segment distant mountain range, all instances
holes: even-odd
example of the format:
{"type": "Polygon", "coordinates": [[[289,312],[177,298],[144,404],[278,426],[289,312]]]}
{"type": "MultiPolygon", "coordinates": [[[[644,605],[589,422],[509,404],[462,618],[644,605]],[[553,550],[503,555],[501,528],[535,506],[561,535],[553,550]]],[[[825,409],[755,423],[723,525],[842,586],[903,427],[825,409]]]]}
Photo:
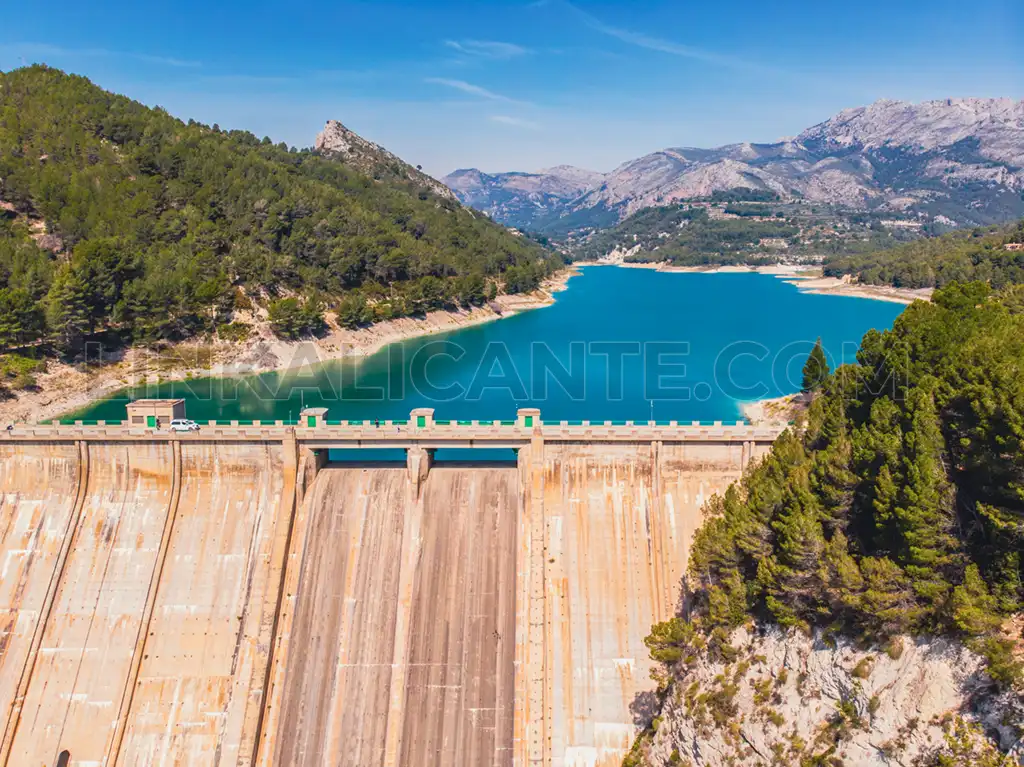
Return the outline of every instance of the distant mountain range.
{"type": "Polygon", "coordinates": [[[922,102],[879,101],[869,106],[846,110],[792,138],[769,144],[741,143],[711,149],[669,148],[626,163],[606,175],[565,165],[532,173],[485,174],[477,170],[458,170],[443,179],[463,202],[510,226],[555,234],[612,225],[638,210],[742,187],[770,191],[785,199],[800,199],[847,209],[885,211],[930,221],[938,217],[962,225],[998,223],[1024,215],[1024,101],[970,98],[922,102]]]}

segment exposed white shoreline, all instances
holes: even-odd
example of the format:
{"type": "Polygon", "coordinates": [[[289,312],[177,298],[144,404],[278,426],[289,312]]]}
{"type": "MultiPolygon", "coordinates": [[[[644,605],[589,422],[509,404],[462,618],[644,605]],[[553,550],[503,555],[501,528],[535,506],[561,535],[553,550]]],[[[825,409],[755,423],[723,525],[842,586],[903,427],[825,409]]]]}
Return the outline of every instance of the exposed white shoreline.
{"type": "Polygon", "coordinates": [[[770,398],[742,403],[740,408],[744,419],[752,425],[785,428],[806,405],[801,393],[796,393],[780,397],[770,398]]]}
{"type": "MultiPolygon", "coordinates": [[[[550,279],[539,290],[527,295],[500,296],[493,307],[431,312],[421,318],[399,318],[356,330],[343,329],[329,321],[330,332],[322,338],[292,343],[273,338],[265,328],[262,335],[239,344],[217,344],[210,346],[180,344],[159,355],[143,349],[128,349],[120,360],[91,370],[50,362],[47,372],[38,376],[39,390],[19,393],[15,398],[0,403],[0,422],[39,421],[78,411],[124,388],[197,378],[229,378],[305,368],[336,360],[368,357],[395,343],[423,336],[449,332],[517,315],[521,312],[553,305],[556,293],[567,288],[568,280],[582,272],[573,267],[614,266],[668,272],[713,274],[756,273],[779,277],[805,293],[848,296],[906,304],[916,300],[928,300],[929,291],[914,291],[853,284],[846,281],[816,276],[821,270],[798,266],[747,267],[729,266],[709,268],[605,262],[579,262],[550,279]],[[201,364],[188,364],[188,358],[204,360],[201,364]],[[176,364],[167,366],[166,359],[173,358],[176,364]]],[[[775,405],[798,395],[741,404],[741,416],[752,423],[779,424],[779,416],[768,413],[775,405]]]]}
{"type": "Polygon", "coordinates": [[[720,274],[754,273],[775,276],[797,287],[801,292],[818,295],[829,295],[862,298],[908,305],[917,300],[930,301],[933,288],[917,289],[898,288],[857,283],[848,278],[821,277],[821,269],[815,266],[793,265],[751,266],[739,265],[717,266],[673,266],[666,262],[637,263],[613,261],[576,262],[577,267],[591,267],[604,266],[637,269],[644,269],[667,273],[720,274]]]}
{"type": "Polygon", "coordinates": [[[400,318],[353,330],[338,327],[330,314],[327,318],[329,330],[323,337],[294,342],[283,341],[274,337],[263,322],[258,335],[240,343],[180,343],[158,353],[142,348],[126,349],[116,359],[102,365],[88,366],[49,361],[46,372],[37,376],[38,389],[16,393],[14,398],[0,402],[0,422],[37,422],[80,411],[122,389],[144,385],[203,378],[233,378],[307,368],[334,360],[367,358],[393,344],[424,336],[448,332],[514,316],[522,312],[552,306],[554,294],[566,288],[569,280],[581,272],[570,267],[547,279],[539,289],[529,294],[499,296],[487,306],[463,310],[438,310],[417,318],[400,318]]]}

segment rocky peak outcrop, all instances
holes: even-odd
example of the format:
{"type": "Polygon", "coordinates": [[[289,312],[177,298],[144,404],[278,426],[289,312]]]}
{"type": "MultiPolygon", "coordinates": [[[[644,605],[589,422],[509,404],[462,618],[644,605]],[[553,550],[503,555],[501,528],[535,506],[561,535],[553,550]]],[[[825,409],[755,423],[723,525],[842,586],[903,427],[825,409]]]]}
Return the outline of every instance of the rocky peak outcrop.
{"type": "Polygon", "coordinates": [[[860,649],[847,639],[831,640],[773,628],[760,633],[735,632],[731,643],[738,651],[732,662],[714,661],[705,656],[676,678],[669,690],[654,733],[639,749],[644,766],[724,767],[741,763],[747,767],[813,763],[807,759],[829,757],[836,761],[812,761],[816,764],[841,764],[850,767],[891,767],[924,764],[945,746],[945,734],[959,727],[972,727],[978,750],[997,748],[1024,759],[1024,702],[1012,693],[998,694],[983,670],[983,661],[954,640],[900,638],[884,648],[860,649]]]}
{"type": "Polygon", "coordinates": [[[328,120],[324,129],[316,137],[315,150],[326,157],[332,157],[362,173],[378,180],[393,180],[412,183],[421,186],[446,199],[457,201],[457,196],[448,186],[410,165],[379,145],[363,138],[336,120],[328,120]]]}
{"type": "Polygon", "coordinates": [[[535,175],[553,177],[567,182],[575,187],[578,193],[601,184],[606,174],[569,165],[560,165],[539,170],[535,175]]]}

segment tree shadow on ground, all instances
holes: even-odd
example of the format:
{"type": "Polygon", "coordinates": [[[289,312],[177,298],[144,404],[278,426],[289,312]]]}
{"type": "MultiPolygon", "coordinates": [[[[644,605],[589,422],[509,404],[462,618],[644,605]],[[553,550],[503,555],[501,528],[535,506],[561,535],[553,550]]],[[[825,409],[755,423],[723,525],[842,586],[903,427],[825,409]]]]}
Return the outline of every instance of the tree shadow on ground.
{"type": "Polygon", "coordinates": [[[639,729],[646,729],[661,710],[661,701],[658,695],[655,691],[648,690],[636,694],[629,706],[634,725],[639,729]]]}

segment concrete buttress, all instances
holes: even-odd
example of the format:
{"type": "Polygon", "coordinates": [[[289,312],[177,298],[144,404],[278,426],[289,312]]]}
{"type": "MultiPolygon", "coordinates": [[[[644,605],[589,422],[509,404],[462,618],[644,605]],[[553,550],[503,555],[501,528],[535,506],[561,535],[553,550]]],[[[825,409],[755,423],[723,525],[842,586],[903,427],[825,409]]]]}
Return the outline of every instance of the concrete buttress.
{"type": "MultiPolygon", "coordinates": [[[[70,551],[86,494],[89,471],[89,446],[86,441],[73,442],[76,461],[68,455],[60,455],[60,444],[50,447],[38,446],[36,457],[20,446],[7,446],[2,463],[5,497],[3,511],[10,521],[6,527],[23,526],[32,530],[30,540],[38,545],[39,539],[46,535],[46,528],[55,525],[60,532],[59,547],[55,556],[48,556],[44,547],[41,559],[44,567],[25,568],[22,572],[22,583],[47,584],[41,600],[35,604],[30,602],[15,603],[13,594],[8,597],[10,608],[35,609],[36,617],[27,644],[21,636],[17,644],[9,642],[3,657],[5,670],[8,657],[16,654],[12,651],[24,647],[23,662],[13,696],[4,701],[7,711],[0,753],[0,765],[7,767],[26,695],[36,663],[43,635],[70,551]],[[35,496],[27,499],[32,507],[52,518],[21,524],[24,495],[35,496]],[[54,463],[74,464],[75,481],[72,487],[63,481],[68,473],[55,468],[54,463]],[[61,514],[68,491],[74,493],[72,506],[61,514]],[[7,499],[10,492],[17,492],[14,509],[7,499]],[[44,580],[47,574],[45,564],[50,564],[48,579],[44,580]],[[41,479],[43,487],[33,484],[41,479]],[[30,485],[34,492],[24,492],[30,485]]],[[[9,540],[6,534],[4,538],[5,550],[12,542],[25,550],[24,544],[9,540]]],[[[14,679],[15,668],[11,668],[3,676],[4,681],[14,679]]],[[[37,585],[29,594],[39,593],[37,585]]],[[[16,616],[8,625],[16,626],[16,616]]]]}

